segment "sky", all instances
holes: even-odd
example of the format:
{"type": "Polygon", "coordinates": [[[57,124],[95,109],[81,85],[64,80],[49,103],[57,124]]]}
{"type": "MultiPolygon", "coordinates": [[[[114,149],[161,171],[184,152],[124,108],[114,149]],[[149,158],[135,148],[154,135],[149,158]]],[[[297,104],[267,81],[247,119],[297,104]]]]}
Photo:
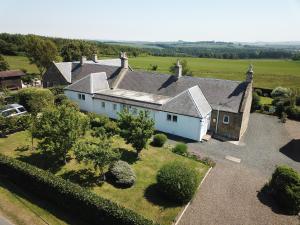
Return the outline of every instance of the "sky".
{"type": "Polygon", "coordinates": [[[248,42],[265,41],[269,42],[288,41],[300,41],[300,0],[149,0],[145,1],[141,0],[25,0],[0,0],[0,32],[29,34],[35,34],[58,37],[88,39],[107,40],[146,41],[175,41],[179,40],[190,41],[229,41],[248,42]]]}

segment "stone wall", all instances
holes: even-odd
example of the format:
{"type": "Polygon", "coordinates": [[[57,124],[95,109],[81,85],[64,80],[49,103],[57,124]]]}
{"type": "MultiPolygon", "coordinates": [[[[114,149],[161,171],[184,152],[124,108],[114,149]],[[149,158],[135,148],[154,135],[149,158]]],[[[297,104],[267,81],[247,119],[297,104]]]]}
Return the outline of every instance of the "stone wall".
{"type": "Polygon", "coordinates": [[[70,84],[68,83],[60,72],[54,64],[53,63],[45,73],[43,76],[43,86],[44,88],[49,87],[61,85],[66,85],[70,84]]]}
{"type": "Polygon", "coordinates": [[[214,132],[215,135],[225,137],[234,140],[239,140],[242,120],[242,114],[240,113],[233,113],[229,112],[219,111],[219,120],[217,120],[217,117],[218,111],[213,109],[211,117],[210,130],[214,132]],[[229,123],[227,124],[223,123],[223,119],[225,115],[229,116],[229,123]]]}
{"type": "Polygon", "coordinates": [[[248,125],[250,115],[252,100],[252,83],[249,83],[249,84],[246,90],[243,103],[241,107],[241,110],[243,113],[241,126],[240,137],[246,132],[248,125]]]}

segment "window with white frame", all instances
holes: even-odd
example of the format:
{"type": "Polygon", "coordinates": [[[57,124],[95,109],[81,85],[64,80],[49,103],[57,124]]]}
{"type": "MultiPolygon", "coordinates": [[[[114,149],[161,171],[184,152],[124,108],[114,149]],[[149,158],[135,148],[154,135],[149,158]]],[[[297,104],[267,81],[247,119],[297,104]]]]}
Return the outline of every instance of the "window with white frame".
{"type": "Polygon", "coordinates": [[[103,102],[101,104],[103,109],[104,107],[105,109],[105,102],[103,102]]]}
{"type": "Polygon", "coordinates": [[[229,120],[230,122],[229,117],[228,115],[224,115],[223,118],[223,123],[225,124],[229,124],[229,120]]]}

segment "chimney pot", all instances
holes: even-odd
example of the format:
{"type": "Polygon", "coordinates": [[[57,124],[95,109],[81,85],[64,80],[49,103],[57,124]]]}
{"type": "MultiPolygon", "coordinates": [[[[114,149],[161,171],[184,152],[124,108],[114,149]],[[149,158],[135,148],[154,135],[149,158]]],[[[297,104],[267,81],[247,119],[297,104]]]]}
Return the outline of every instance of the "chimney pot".
{"type": "Polygon", "coordinates": [[[253,76],[254,72],[253,69],[253,65],[251,64],[250,63],[249,68],[246,74],[246,82],[250,82],[249,83],[253,81],[253,76]]]}
{"type": "Polygon", "coordinates": [[[121,52],[120,55],[121,63],[121,67],[124,69],[128,69],[129,65],[128,67],[128,58],[126,52],[121,52]]]}
{"type": "Polygon", "coordinates": [[[179,60],[178,59],[175,67],[175,75],[177,79],[181,78],[182,76],[182,65],[181,65],[179,60]]]}
{"type": "Polygon", "coordinates": [[[83,65],[86,61],[87,60],[86,56],[82,56],[80,60],[80,64],[83,65]]]}
{"type": "Polygon", "coordinates": [[[98,60],[97,54],[93,54],[92,59],[94,62],[97,62],[98,60]]]}

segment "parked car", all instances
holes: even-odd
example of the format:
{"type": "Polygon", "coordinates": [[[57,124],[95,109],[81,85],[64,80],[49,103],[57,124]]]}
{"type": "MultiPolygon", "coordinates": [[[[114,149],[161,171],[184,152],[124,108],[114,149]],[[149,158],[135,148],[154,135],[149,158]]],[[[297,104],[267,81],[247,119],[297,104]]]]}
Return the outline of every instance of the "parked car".
{"type": "Polygon", "coordinates": [[[5,108],[0,109],[0,115],[4,117],[10,117],[22,115],[28,112],[26,110],[22,105],[18,104],[10,104],[4,107],[5,108]]]}

